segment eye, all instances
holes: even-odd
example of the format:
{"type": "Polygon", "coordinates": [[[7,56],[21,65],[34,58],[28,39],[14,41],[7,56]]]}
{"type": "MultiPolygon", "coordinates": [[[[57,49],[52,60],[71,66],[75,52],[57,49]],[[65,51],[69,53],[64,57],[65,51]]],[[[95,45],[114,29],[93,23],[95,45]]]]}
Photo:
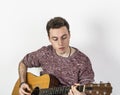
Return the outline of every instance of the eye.
{"type": "Polygon", "coordinates": [[[55,37],[51,38],[54,40],[52,41],[57,41],[59,39],[55,37]]]}
{"type": "Polygon", "coordinates": [[[65,35],[63,36],[62,37],[63,40],[67,38],[67,36],[65,35]]]}

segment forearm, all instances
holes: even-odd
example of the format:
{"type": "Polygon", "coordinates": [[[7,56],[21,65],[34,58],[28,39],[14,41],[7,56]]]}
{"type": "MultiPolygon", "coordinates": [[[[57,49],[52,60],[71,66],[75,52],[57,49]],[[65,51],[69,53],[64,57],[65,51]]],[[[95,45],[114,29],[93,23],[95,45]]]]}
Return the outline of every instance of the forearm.
{"type": "Polygon", "coordinates": [[[21,63],[20,61],[18,70],[19,74],[20,82],[23,83],[21,82],[26,82],[26,76],[27,68],[22,61],[21,63]]]}

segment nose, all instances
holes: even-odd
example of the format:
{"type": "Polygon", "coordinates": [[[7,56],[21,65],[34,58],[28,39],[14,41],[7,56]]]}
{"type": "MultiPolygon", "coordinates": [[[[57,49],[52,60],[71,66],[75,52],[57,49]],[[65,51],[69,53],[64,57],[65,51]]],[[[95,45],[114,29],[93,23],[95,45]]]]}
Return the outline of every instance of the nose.
{"type": "Polygon", "coordinates": [[[58,45],[63,45],[63,40],[59,39],[58,41],[58,45]]]}

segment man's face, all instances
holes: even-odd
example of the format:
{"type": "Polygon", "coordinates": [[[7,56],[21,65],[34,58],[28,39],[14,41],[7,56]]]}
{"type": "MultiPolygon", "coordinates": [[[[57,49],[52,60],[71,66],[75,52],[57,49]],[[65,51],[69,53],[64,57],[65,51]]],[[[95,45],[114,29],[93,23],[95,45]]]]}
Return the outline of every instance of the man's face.
{"type": "Polygon", "coordinates": [[[60,54],[64,54],[67,50],[69,46],[70,35],[66,27],[64,26],[60,28],[58,28],[50,29],[49,34],[49,40],[51,43],[56,52],[56,53],[60,54]]]}

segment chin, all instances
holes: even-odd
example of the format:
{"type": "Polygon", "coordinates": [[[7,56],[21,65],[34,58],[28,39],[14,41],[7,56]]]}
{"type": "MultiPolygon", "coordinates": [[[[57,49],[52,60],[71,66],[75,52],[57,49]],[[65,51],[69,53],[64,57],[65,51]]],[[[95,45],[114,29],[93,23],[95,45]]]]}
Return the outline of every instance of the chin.
{"type": "Polygon", "coordinates": [[[60,51],[60,54],[64,54],[65,52],[66,51],[62,51],[61,53],[60,51]]]}

